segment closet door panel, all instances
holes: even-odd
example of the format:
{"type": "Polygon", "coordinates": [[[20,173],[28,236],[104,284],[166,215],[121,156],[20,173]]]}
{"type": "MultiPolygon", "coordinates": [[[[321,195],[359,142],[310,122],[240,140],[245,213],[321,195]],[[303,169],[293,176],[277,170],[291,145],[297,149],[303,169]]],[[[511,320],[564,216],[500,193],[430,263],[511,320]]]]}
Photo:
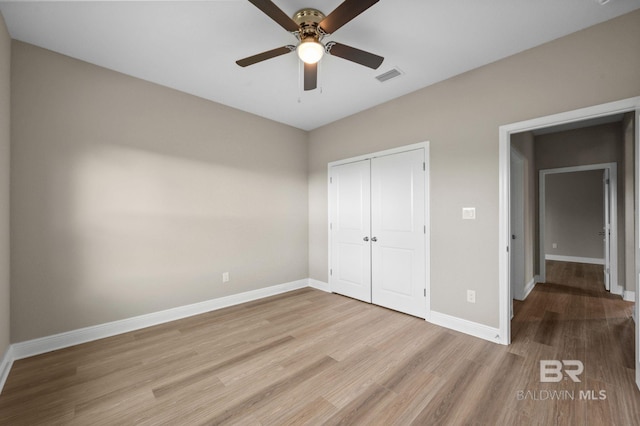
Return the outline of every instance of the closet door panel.
{"type": "Polygon", "coordinates": [[[331,291],[371,303],[371,271],[370,234],[371,225],[370,218],[370,160],[365,160],[332,167],[330,189],[331,215],[330,219],[331,227],[331,267],[330,284],[331,291]]]}
{"type": "Polygon", "coordinates": [[[371,196],[372,244],[372,303],[421,317],[426,315],[425,280],[426,269],[425,208],[424,149],[410,151],[374,158],[371,163],[371,196]]]}

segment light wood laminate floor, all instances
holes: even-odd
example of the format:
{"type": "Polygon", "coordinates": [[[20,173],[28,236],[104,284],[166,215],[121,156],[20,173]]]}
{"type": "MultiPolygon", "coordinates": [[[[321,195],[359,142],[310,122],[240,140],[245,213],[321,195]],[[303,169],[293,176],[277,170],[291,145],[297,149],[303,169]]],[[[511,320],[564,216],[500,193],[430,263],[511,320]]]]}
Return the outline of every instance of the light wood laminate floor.
{"type": "Polygon", "coordinates": [[[513,345],[505,347],[436,326],[419,319],[337,295],[305,289],[21,360],[15,362],[0,398],[0,424],[19,425],[55,424],[84,425],[187,425],[210,424],[270,425],[324,424],[403,425],[467,424],[472,425],[640,425],[640,393],[634,384],[632,304],[603,292],[599,268],[590,265],[548,262],[548,284],[538,284],[525,302],[516,302],[512,327],[513,345]],[[540,383],[539,360],[581,360],[586,368],[580,382],[540,383]],[[605,399],[585,400],[578,391],[600,398],[604,390],[605,399]],[[544,399],[554,392],[565,399],[544,399]]]}

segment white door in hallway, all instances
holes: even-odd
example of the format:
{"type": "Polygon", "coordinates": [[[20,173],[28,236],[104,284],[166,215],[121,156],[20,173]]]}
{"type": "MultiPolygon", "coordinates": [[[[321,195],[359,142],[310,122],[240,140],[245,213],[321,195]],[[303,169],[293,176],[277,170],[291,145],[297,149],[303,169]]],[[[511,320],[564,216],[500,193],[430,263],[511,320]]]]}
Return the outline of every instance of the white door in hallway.
{"type": "Polygon", "coordinates": [[[372,303],[424,318],[426,313],[426,275],[425,170],[425,149],[411,151],[378,157],[371,160],[371,212],[372,294],[372,303]]]}
{"type": "Polygon", "coordinates": [[[332,167],[330,173],[330,201],[332,206],[330,216],[331,248],[331,255],[330,286],[332,291],[341,294],[367,302],[371,302],[371,267],[370,244],[370,160],[364,160],[332,167]]]}

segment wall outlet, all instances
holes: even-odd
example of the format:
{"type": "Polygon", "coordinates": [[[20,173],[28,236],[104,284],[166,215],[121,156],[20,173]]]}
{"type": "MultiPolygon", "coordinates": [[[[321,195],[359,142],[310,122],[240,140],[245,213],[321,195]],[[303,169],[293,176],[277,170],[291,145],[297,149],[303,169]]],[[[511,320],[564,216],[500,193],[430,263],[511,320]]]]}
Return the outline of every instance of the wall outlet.
{"type": "Polygon", "coordinates": [[[222,275],[222,282],[225,283],[229,282],[230,278],[229,277],[229,272],[223,272],[222,275]]]}
{"type": "Polygon", "coordinates": [[[552,243],[552,248],[557,249],[558,245],[557,243],[552,243]]]}
{"type": "Polygon", "coordinates": [[[467,302],[471,303],[475,303],[476,301],[476,295],[475,291],[471,290],[467,290],[467,302]]]}
{"type": "Polygon", "coordinates": [[[462,218],[465,220],[475,220],[476,218],[476,211],[475,207],[463,207],[462,210],[462,218]]]}

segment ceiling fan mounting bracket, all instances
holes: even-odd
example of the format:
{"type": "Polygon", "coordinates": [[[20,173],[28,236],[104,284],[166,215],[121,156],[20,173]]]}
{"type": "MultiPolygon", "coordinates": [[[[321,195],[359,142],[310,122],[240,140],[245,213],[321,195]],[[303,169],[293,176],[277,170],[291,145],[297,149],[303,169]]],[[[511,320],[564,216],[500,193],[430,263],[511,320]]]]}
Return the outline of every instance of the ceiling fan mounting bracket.
{"type": "Polygon", "coordinates": [[[293,15],[292,20],[300,27],[296,35],[298,39],[305,40],[310,38],[316,41],[320,40],[327,34],[319,27],[319,23],[327,17],[321,12],[316,9],[306,8],[300,10],[293,15]]]}
{"type": "Polygon", "coordinates": [[[321,12],[316,9],[306,8],[300,10],[293,15],[293,21],[299,25],[308,24],[312,23],[316,25],[320,23],[326,16],[321,12]]]}

